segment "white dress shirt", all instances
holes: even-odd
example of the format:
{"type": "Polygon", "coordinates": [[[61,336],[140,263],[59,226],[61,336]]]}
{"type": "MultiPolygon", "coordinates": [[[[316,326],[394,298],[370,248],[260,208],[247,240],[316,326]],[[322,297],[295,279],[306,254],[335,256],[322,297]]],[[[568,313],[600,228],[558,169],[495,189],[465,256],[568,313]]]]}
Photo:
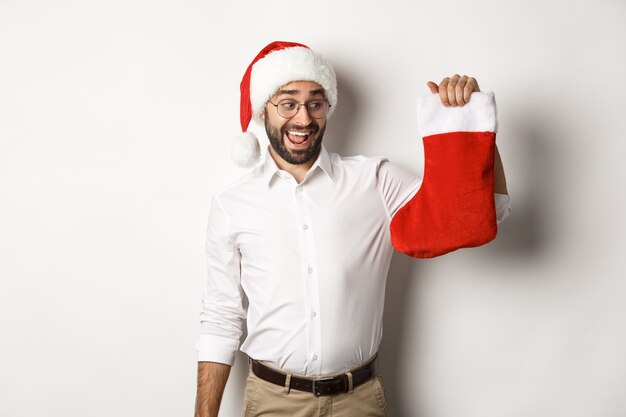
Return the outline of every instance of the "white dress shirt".
{"type": "MultiPolygon", "coordinates": [[[[381,157],[343,157],[330,153],[323,146],[319,156],[300,185],[288,172],[279,169],[268,152],[265,162],[236,183],[216,194],[212,199],[207,235],[208,278],[200,316],[201,326],[197,346],[198,360],[233,364],[242,332],[243,319],[247,319],[247,336],[240,349],[256,360],[267,361],[284,370],[307,375],[325,375],[344,371],[359,365],[376,353],[382,338],[382,321],[386,279],[393,251],[390,239],[389,224],[394,213],[416,193],[422,181],[416,175],[390,163],[381,157]],[[244,308],[244,294],[249,300],[248,308],[244,308]]],[[[498,222],[509,212],[509,196],[495,194],[498,222]]]]}

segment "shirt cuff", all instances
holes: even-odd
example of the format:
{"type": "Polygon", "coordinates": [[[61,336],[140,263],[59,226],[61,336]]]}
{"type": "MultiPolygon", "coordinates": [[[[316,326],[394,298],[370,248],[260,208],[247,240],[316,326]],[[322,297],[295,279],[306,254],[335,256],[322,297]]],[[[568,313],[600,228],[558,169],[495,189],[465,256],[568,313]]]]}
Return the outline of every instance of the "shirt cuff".
{"type": "Polygon", "coordinates": [[[197,356],[197,361],[208,362],[215,362],[233,366],[237,350],[239,345],[239,341],[233,341],[227,338],[212,335],[200,334],[200,335],[196,344],[197,356]]]}
{"type": "Polygon", "coordinates": [[[496,212],[496,218],[497,224],[500,224],[505,218],[509,216],[511,211],[510,202],[510,198],[508,194],[504,194],[494,193],[495,204],[496,212]]]}

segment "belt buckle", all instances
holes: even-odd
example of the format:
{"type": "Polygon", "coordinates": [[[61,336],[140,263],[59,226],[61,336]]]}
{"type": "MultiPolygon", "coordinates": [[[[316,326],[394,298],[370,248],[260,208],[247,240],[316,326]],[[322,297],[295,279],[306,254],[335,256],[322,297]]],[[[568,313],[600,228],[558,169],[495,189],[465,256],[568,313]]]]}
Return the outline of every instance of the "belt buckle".
{"type": "Polygon", "coordinates": [[[324,394],[319,391],[319,385],[317,384],[322,384],[333,381],[338,378],[334,377],[329,377],[325,378],[316,380],[312,380],[312,391],[315,397],[319,397],[325,395],[330,395],[328,394],[324,394]]]}

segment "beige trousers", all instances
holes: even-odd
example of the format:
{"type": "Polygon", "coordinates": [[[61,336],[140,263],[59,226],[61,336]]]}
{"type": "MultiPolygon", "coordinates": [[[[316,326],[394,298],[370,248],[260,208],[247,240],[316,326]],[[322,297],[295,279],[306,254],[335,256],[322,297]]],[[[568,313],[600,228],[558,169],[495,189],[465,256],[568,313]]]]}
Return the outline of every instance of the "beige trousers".
{"type": "Polygon", "coordinates": [[[336,395],[316,397],[311,393],[291,389],[287,393],[285,388],[263,380],[250,372],[247,381],[245,393],[243,416],[250,417],[386,417],[387,404],[380,374],[376,375],[356,388],[350,393],[341,393],[336,395]]]}

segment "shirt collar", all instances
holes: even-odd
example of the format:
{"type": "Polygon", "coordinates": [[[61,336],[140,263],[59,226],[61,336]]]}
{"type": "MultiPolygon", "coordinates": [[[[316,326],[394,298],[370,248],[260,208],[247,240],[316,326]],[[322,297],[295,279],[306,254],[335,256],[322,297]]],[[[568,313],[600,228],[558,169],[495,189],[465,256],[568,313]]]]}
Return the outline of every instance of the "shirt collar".
{"type": "MultiPolygon", "coordinates": [[[[316,160],[307,173],[305,178],[318,167],[332,180],[334,179],[331,159],[328,152],[322,144],[320,152],[316,160]]],[[[265,184],[270,185],[273,178],[280,170],[273,158],[268,149],[262,171],[262,176],[265,184]]]]}

